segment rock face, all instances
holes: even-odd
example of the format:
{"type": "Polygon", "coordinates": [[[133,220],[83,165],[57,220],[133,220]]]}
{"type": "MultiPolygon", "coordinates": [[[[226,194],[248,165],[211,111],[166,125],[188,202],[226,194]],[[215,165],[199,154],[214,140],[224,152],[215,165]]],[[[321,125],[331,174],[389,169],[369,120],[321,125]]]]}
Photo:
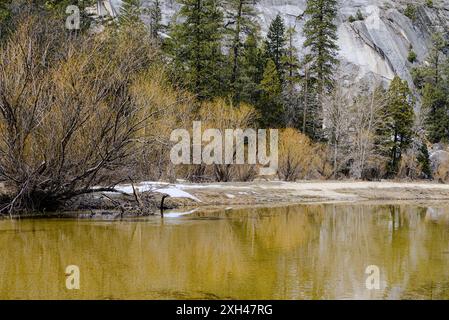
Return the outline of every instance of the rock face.
{"type": "MultiPolygon", "coordinates": [[[[411,47],[417,55],[418,63],[426,59],[431,43],[431,34],[437,31],[447,32],[449,25],[449,0],[433,0],[433,6],[428,6],[424,0],[340,0],[337,20],[341,63],[341,75],[345,75],[342,80],[352,83],[371,83],[382,81],[386,82],[392,79],[395,74],[408,81],[412,86],[412,81],[410,73],[411,64],[407,59],[411,47]],[[417,10],[415,19],[411,20],[403,14],[404,10],[409,3],[415,5],[417,10]],[[355,15],[359,9],[365,18],[361,21],[349,22],[348,18],[355,15]]],[[[271,21],[278,13],[282,15],[287,25],[296,27],[297,33],[296,42],[300,55],[305,54],[302,46],[304,39],[302,31],[305,20],[302,15],[306,7],[306,0],[260,0],[257,6],[259,22],[263,32],[266,32],[271,21]]],[[[161,7],[164,16],[164,20],[167,24],[179,8],[175,0],[161,0],[161,7]]],[[[120,7],[120,0],[111,0],[114,6],[120,7]]],[[[148,5],[153,0],[143,0],[143,6],[148,5]]]]}

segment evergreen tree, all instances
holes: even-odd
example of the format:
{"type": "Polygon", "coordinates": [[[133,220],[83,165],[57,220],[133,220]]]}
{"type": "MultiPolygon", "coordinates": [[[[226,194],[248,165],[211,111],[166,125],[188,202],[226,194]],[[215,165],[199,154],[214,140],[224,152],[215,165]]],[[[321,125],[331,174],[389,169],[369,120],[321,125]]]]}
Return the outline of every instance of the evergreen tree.
{"type": "Polygon", "coordinates": [[[270,25],[267,35],[266,45],[266,50],[267,58],[272,60],[275,65],[282,82],[284,71],[282,63],[286,52],[285,46],[286,46],[285,26],[282,17],[278,14],[275,18],[270,25]]]}
{"type": "Polygon", "coordinates": [[[412,128],[414,123],[414,103],[412,95],[407,82],[396,76],[391,83],[387,94],[388,100],[385,111],[386,113],[385,118],[386,120],[382,129],[382,134],[384,138],[384,142],[389,151],[389,159],[388,174],[391,176],[397,175],[403,152],[408,148],[412,140],[413,134],[412,128]]]}
{"type": "Polygon", "coordinates": [[[273,128],[274,127],[278,127],[280,125],[280,121],[282,109],[280,103],[280,95],[282,91],[281,82],[276,66],[273,60],[269,59],[264,71],[263,78],[260,84],[262,91],[262,99],[260,107],[261,115],[262,116],[261,123],[262,125],[273,128]]]}
{"type": "Polygon", "coordinates": [[[417,68],[413,69],[413,74],[415,85],[421,90],[422,100],[422,108],[426,115],[425,125],[428,133],[428,138],[433,144],[442,141],[449,141],[449,83],[448,74],[445,74],[446,66],[449,66],[449,61],[443,52],[448,45],[441,34],[438,33],[432,36],[433,44],[427,59],[427,63],[417,68]]]}
{"type": "Polygon", "coordinates": [[[305,57],[305,61],[309,66],[309,79],[311,79],[313,84],[317,86],[319,95],[323,95],[324,91],[331,88],[333,83],[333,75],[335,71],[335,67],[338,62],[337,55],[338,47],[336,43],[337,39],[337,27],[334,20],[337,14],[337,0],[308,0],[305,14],[310,17],[305,24],[304,29],[304,34],[306,38],[304,46],[308,52],[305,57]]]}
{"type": "Polygon", "coordinates": [[[438,85],[441,78],[441,69],[443,65],[445,57],[443,51],[448,45],[441,33],[437,33],[432,36],[432,46],[429,57],[430,67],[430,74],[433,78],[433,84],[438,85]]]}
{"type": "Polygon", "coordinates": [[[241,73],[237,88],[241,91],[240,97],[241,101],[256,105],[260,102],[260,92],[261,94],[260,84],[263,78],[265,64],[264,52],[259,46],[258,38],[256,32],[251,32],[248,36],[244,44],[242,52],[241,73]]]}
{"type": "Polygon", "coordinates": [[[281,92],[281,84],[279,75],[275,64],[273,60],[268,60],[268,62],[264,71],[263,78],[261,82],[261,87],[268,97],[273,98],[277,97],[281,92]]]}
{"type": "Polygon", "coordinates": [[[447,91],[445,92],[441,86],[436,86],[427,82],[422,90],[422,109],[427,115],[425,122],[429,140],[433,143],[437,143],[442,141],[447,142],[449,141],[449,97],[447,91]]]}
{"type": "Polygon", "coordinates": [[[303,64],[304,67],[303,100],[303,131],[309,135],[313,140],[320,140],[323,138],[321,113],[324,94],[332,89],[334,80],[333,77],[338,62],[337,57],[338,47],[336,43],[337,39],[337,28],[334,20],[337,14],[337,0],[307,0],[307,7],[305,13],[309,18],[305,23],[303,32],[306,38],[304,45],[306,52],[303,64]]]}
{"type": "Polygon", "coordinates": [[[150,20],[149,26],[150,24],[150,29],[151,35],[153,39],[159,39],[160,37],[160,33],[163,29],[162,20],[162,13],[160,5],[160,0],[153,0],[152,4],[148,7],[148,12],[150,20]]]}
{"type": "Polygon", "coordinates": [[[309,67],[307,63],[303,63],[303,71],[300,83],[301,87],[302,105],[302,117],[300,126],[303,133],[307,135],[314,140],[319,140],[321,137],[321,113],[320,108],[321,106],[319,102],[318,97],[316,90],[313,86],[310,78],[309,67]]]}
{"type": "Polygon", "coordinates": [[[225,2],[227,26],[227,32],[230,36],[231,40],[230,48],[230,52],[232,59],[232,69],[230,79],[230,85],[231,93],[236,102],[240,102],[241,88],[239,84],[241,75],[241,67],[242,61],[241,56],[241,52],[244,45],[244,37],[252,33],[257,27],[257,23],[255,19],[256,13],[254,7],[258,0],[226,0],[225,2]]]}
{"type": "Polygon", "coordinates": [[[296,86],[299,82],[300,78],[299,73],[300,65],[298,57],[298,53],[297,49],[294,45],[294,37],[297,31],[293,28],[289,28],[286,33],[287,41],[288,45],[285,51],[285,54],[282,59],[282,64],[286,73],[285,78],[286,84],[290,89],[296,86]]]}
{"type": "Polygon", "coordinates": [[[432,179],[432,172],[430,160],[430,157],[426,143],[422,143],[417,160],[421,167],[421,171],[424,178],[427,179],[432,179]]]}
{"type": "Polygon", "coordinates": [[[13,0],[2,0],[4,1],[0,1],[0,42],[5,35],[6,35],[6,31],[8,30],[8,24],[10,20],[11,16],[11,1],[13,0]]]}
{"type": "Polygon", "coordinates": [[[140,14],[141,16],[142,11],[141,4],[140,0],[123,0],[122,5],[120,11],[119,20],[119,24],[122,26],[134,26],[141,23],[140,14]]]}
{"type": "Polygon", "coordinates": [[[300,79],[299,72],[300,66],[297,49],[294,45],[294,37],[296,33],[295,28],[289,28],[286,33],[287,43],[286,53],[283,59],[283,64],[285,71],[285,78],[282,95],[283,115],[283,124],[288,127],[300,128],[300,115],[302,103],[299,88],[300,79]]]}
{"type": "Polygon", "coordinates": [[[177,72],[182,75],[184,83],[201,100],[213,98],[215,96],[222,94],[225,89],[223,86],[223,75],[224,63],[221,45],[223,33],[223,16],[221,10],[219,9],[217,0],[177,0],[182,7],[178,13],[181,23],[174,25],[171,31],[171,38],[168,45],[177,72]]]}

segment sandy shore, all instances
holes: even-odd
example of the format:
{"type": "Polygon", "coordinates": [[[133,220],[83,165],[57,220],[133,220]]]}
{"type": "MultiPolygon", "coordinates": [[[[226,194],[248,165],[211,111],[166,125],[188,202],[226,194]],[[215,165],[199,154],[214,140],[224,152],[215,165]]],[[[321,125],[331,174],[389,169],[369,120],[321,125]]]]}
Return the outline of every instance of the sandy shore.
{"type": "MultiPolygon", "coordinates": [[[[170,195],[164,202],[164,207],[169,209],[182,208],[193,210],[197,208],[206,209],[213,209],[219,207],[276,206],[306,203],[347,202],[373,202],[381,201],[396,202],[400,201],[427,202],[449,202],[449,185],[429,182],[394,182],[390,181],[370,182],[342,181],[308,181],[292,182],[270,181],[256,181],[241,183],[208,183],[197,184],[183,183],[170,184],[162,182],[144,182],[134,185],[144,200],[146,195],[150,195],[149,201],[143,201],[146,214],[159,212],[159,208],[163,195],[170,195]]],[[[86,213],[86,217],[95,218],[98,214],[102,219],[106,213],[113,216],[124,210],[126,215],[138,215],[143,214],[133,201],[132,185],[119,185],[116,189],[121,193],[111,193],[105,198],[104,193],[88,195],[79,199],[62,211],[74,214],[86,213]],[[115,204],[119,202],[123,210],[115,204]],[[115,201],[111,202],[112,197],[115,201]]]]}
{"type": "Polygon", "coordinates": [[[187,192],[200,200],[201,202],[184,199],[179,204],[203,206],[214,205],[252,205],[280,203],[295,203],[341,201],[359,201],[382,200],[390,201],[403,200],[449,200],[449,185],[427,182],[393,182],[389,181],[373,182],[311,182],[307,181],[301,182],[274,182],[259,181],[261,182],[241,183],[186,184],[175,184],[176,188],[187,192]]]}

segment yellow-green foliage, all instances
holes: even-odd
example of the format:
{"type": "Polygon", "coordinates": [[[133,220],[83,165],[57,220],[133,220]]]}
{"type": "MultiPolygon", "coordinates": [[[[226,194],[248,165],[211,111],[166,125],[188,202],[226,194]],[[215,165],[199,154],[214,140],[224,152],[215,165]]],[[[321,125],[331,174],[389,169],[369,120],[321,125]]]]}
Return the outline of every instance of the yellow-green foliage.
{"type": "Polygon", "coordinates": [[[320,178],[329,175],[331,171],[330,164],[326,161],[327,157],[327,151],[325,147],[318,143],[314,143],[305,135],[292,128],[287,128],[281,132],[279,139],[279,177],[284,180],[291,181],[308,178],[320,178]]]}

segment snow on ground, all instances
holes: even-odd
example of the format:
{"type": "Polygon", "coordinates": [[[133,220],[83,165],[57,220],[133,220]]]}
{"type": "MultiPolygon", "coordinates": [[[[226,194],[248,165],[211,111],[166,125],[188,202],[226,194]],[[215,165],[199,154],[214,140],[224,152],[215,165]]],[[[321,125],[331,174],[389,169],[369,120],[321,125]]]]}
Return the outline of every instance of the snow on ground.
{"type": "MultiPolygon", "coordinates": [[[[258,195],[269,198],[271,193],[272,195],[281,194],[293,194],[300,197],[316,197],[337,200],[355,200],[360,199],[360,192],[364,190],[381,197],[388,197],[390,191],[400,191],[410,196],[423,190],[449,193],[449,185],[425,182],[394,182],[390,181],[370,182],[342,181],[308,181],[292,182],[270,181],[258,181],[242,183],[188,183],[184,182],[175,184],[148,181],[140,183],[135,186],[140,192],[150,191],[168,195],[174,198],[186,198],[191,199],[197,202],[202,202],[197,196],[201,198],[207,195],[209,199],[222,196],[230,200],[244,197],[249,194],[254,195],[258,195]]],[[[131,194],[133,190],[131,185],[121,185],[116,188],[119,191],[131,194]]]]}
{"type": "MultiPolygon", "coordinates": [[[[333,191],[344,189],[377,189],[400,188],[406,189],[409,188],[435,189],[442,190],[449,190],[449,185],[425,182],[394,182],[390,181],[370,182],[346,181],[302,181],[294,182],[272,181],[256,181],[258,182],[238,183],[212,183],[214,184],[202,183],[198,184],[192,183],[175,184],[175,188],[186,190],[197,189],[227,189],[231,188],[235,190],[251,190],[255,188],[266,189],[280,189],[304,191],[310,190],[333,191]]],[[[239,193],[244,195],[244,192],[239,193]]]]}
{"type": "MultiPolygon", "coordinates": [[[[201,202],[201,200],[191,194],[187,192],[182,190],[176,186],[173,186],[169,184],[161,182],[143,182],[134,186],[138,192],[146,192],[150,191],[153,192],[167,195],[173,198],[184,198],[191,199],[197,202],[201,202]]],[[[133,188],[131,184],[127,184],[125,185],[120,185],[115,188],[118,191],[123,192],[129,194],[133,194],[133,188]]]]}

